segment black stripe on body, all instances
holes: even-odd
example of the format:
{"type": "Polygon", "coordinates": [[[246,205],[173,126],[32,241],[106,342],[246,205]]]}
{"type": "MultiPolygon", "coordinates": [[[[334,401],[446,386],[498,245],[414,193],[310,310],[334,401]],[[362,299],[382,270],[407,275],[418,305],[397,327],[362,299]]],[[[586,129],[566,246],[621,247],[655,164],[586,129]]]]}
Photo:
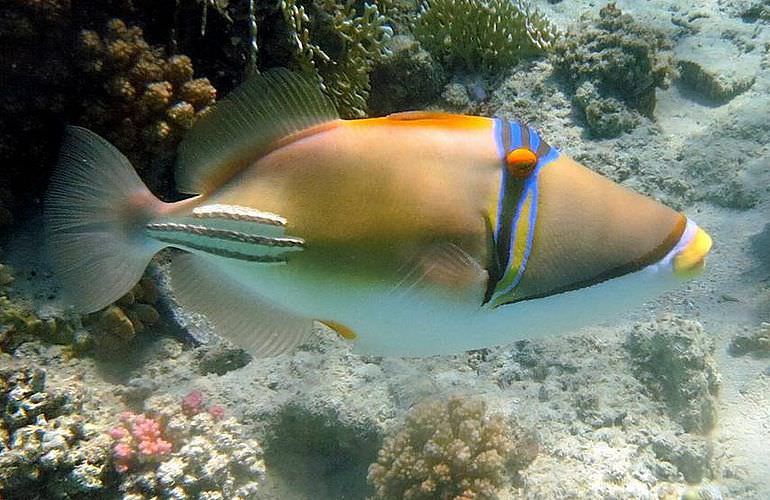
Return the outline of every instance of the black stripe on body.
{"type": "Polygon", "coordinates": [[[157,237],[157,240],[182,249],[188,249],[200,251],[221,257],[249,262],[270,263],[287,263],[287,257],[277,256],[254,255],[236,251],[228,250],[212,246],[201,245],[185,240],[175,238],[157,237]]]}

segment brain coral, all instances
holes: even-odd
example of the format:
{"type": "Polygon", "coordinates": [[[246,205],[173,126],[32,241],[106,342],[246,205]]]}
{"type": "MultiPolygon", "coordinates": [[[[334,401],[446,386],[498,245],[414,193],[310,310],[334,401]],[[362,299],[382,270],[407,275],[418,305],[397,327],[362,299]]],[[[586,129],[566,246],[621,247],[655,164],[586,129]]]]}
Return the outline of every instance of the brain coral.
{"type": "Polygon", "coordinates": [[[446,401],[431,401],[417,406],[408,414],[404,427],[386,438],[375,463],[369,467],[368,481],[375,487],[375,499],[470,499],[495,498],[497,492],[510,478],[509,474],[517,472],[529,463],[537,452],[537,445],[519,429],[509,424],[500,416],[487,415],[484,401],[453,397],[446,401]]]}

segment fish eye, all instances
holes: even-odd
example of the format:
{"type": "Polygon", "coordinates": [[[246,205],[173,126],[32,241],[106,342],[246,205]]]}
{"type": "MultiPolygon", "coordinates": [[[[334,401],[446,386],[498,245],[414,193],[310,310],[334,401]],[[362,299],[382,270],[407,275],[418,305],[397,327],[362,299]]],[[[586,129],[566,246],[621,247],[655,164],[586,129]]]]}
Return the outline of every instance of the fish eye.
{"type": "Polygon", "coordinates": [[[506,156],[506,163],[508,171],[513,177],[520,178],[525,178],[533,171],[537,163],[537,157],[534,152],[527,148],[517,148],[509,152],[506,156]]]}

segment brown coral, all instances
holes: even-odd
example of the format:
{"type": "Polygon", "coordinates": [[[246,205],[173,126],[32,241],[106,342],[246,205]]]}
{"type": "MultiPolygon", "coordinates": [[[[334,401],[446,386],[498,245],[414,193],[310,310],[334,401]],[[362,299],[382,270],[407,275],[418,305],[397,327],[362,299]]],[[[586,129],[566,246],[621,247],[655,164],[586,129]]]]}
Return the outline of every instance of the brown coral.
{"type": "Polygon", "coordinates": [[[516,426],[510,425],[500,416],[487,414],[484,401],[453,397],[446,401],[437,401],[424,403],[414,408],[407,417],[404,427],[386,438],[377,460],[369,469],[368,480],[375,488],[375,499],[494,499],[499,489],[509,480],[510,476],[532,461],[537,452],[537,445],[516,426]]]}
{"type": "Polygon", "coordinates": [[[94,90],[85,103],[81,123],[103,135],[128,156],[140,171],[147,166],[149,159],[170,156],[186,130],[190,128],[194,122],[216,99],[216,91],[206,78],[193,79],[194,69],[190,58],[183,55],[165,56],[162,49],[147,44],[140,28],[127,25],[119,19],[111,19],[101,33],[89,30],[81,30],[78,43],[80,66],[94,90]]]}
{"type": "Polygon", "coordinates": [[[87,316],[84,320],[85,325],[93,332],[97,349],[102,354],[119,354],[134,341],[137,334],[143,332],[147,326],[156,324],[160,319],[160,315],[155,305],[158,300],[158,292],[154,282],[148,278],[144,278],[113,305],[87,316]]]}

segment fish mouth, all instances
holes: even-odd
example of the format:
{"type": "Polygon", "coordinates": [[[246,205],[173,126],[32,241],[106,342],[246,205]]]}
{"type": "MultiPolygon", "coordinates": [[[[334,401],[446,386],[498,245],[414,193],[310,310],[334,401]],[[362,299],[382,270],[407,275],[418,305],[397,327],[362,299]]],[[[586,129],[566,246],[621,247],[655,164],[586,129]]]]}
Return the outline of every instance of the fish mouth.
{"type": "Polygon", "coordinates": [[[705,258],[709,252],[712,246],[712,239],[705,231],[696,226],[695,231],[692,235],[689,240],[673,257],[673,271],[676,276],[687,278],[700,274],[705,266],[705,258]]]}

